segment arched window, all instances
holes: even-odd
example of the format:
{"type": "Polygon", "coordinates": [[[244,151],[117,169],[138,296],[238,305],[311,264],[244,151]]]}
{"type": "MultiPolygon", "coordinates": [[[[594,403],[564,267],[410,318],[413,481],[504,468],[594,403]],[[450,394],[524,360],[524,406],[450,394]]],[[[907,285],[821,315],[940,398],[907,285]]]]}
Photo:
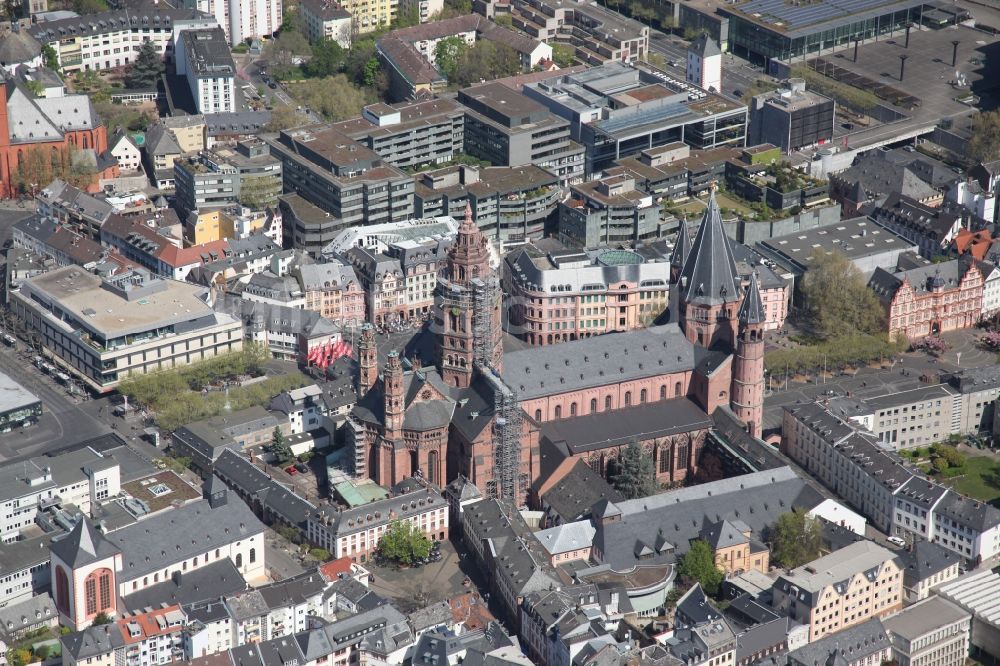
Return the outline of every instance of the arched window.
{"type": "Polygon", "coordinates": [[[220,558],[221,554],[221,553],[220,549],[217,548],[215,552],[215,558],[218,559],[220,558]]]}
{"type": "Polygon", "coordinates": [[[243,562],[242,553],[237,553],[235,563],[236,561],[236,567],[238,568],[242,568],[243,564],[243,562]]]}
{"type": "Polygon", "coordinates": [[[541,421],[542,417],[542,413],[540,409],[536,409],[535,412],[535,420],[539,422],[541,421]]]}
{"type": "Polygon", "coordinates": [[[681,395],[682,385],[680,381],[679,381],[675,383],[674,390],[674,397],[678,397],[681,395]]]}
{"type": "Polygon", "coordinates": [[[598,403],[596,398],[592,398],[590,402],[590,412],[592,413],[596,413],[597,411],[597,407],[598,403]]]}
{"type": "Polygon", "coordinates": [[[624,395],[624,400],[625,406],[631,406],[631,393],[630,391],[626,391],[624,395]]]}
{"type": "Polygon", "coordinates": [[[661,385],[660,390],[660,400],[665,400],[667,396],[666,393],[667,393],[666,389],[667,389],[666,385],[661,385]]]}
{"type": "Polygon", "coordinates": [[[112,608],[113,599],[112,594],[112,571],[106,567],[92,572],[84,579],[84,598],[86,615],[89,617],[108,610],[112,608]]]}
{"type": "Polygon", "coordinates": [[[577,414],[577,404],[576,402],[572,402],[570,406],[570,415],[572,416],[576,416],[577,414]]]}
{"type": "Polygon", "coordinates": [[[429,451],[427,458],[427,480],[432,484],[439,484],[440,480],[438,477],[438,455],[437,451],[429,451]]]}
{"type": "Polygon", "coordinates": [[[612,398],[610,395],[605,397],[605,410],[607,411],[612,409],[612,398]]]}
{"type": "Polygon", "coordinates": [[[256,552],[255,548],[251,548],[249,552],[249,560],[250,564],[252,564],[256,562],[256,552]]]}
{"type": "Polygon", "coordinates": [[[659,459],[659,473],[663,474],[670,472],[671,452],[670,444],[664,444],[658,449],[659,459]]]}
{"type": "Polygon", "coordinates": [[[67,614],[70,612],[70,601],[68,577],[64,568],[57,565],[56,572],[56,604],[58,609],[67,614]]]}
{"type": "Polygon", "coordinates": [[[647,389],[642,389],[640,393],[640,404],[645,404],[647,401],[648,394],[647,389]]]}
{"type": "Polygon", "coordinates": [[[557,405],[555,408],[555,417],[556,419],[561,418],[562,413],[561,409],[561,405],[557,405]]]}

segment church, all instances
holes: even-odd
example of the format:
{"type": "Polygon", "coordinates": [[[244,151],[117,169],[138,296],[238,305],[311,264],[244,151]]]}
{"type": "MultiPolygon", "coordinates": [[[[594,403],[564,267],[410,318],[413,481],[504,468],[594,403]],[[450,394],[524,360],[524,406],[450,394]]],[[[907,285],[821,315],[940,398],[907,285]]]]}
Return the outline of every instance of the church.
{"type": "MultiPolygon", "coordinates": [[[[416,474],[440,486],[463,474],[487,496],[508,498],[525,505],[531,487],[551,469],[552,461],[543,460],[541,444],[558,430],[554,425],[613,412],[625,425],[669,420],[669,414],[688,413],[690,425],[666,424],[649,437],[649,430],[634,435],[668,481],[679,482],[695,472],[707,431],[707,417],[720,407],[731,409],[752,436],[760,436],[763,409],[765,312],[756,275],[742,280],[713,192],[694,240],[683,225],[671,258],[677,323],[515,351],[503,351],[501,319],[502,296],[487,241],[467,210],[437,287],[434,321],[430,330],[436,344],[433,364],[418,357],[407,359],[393,349],[380,370],[374,330],[365,327],[359,345],[358,403],[349,421],[358,476],[368,476],[386,488],[416,474]]],[[[611,475],[621,444],[602,446],[598,441],[580,455],[598,473],[611,475]]],[[[563,446],[564,455],[576,455],[571,441],[563,446]]]]}

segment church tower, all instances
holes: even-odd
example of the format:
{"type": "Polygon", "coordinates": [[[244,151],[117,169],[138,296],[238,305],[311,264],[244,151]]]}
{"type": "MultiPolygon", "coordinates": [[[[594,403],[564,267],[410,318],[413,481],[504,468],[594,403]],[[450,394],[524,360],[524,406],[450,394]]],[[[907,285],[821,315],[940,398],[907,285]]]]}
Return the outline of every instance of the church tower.
{"type": "Polygon", "coordinates": [[[401,440],[403,433],[404,407],[403,372],[400,358],[398,352],[394,350],[388,354],[383,377],[384,393],[385,439],[391,442],[401,440]]]}
{"type": "Polygon", "coordinates": [[[374,327],[369,323],[362,324],[358,347],[358,353],[359,371],[357,387],[357,393],[359,398],[365,395],[374,385],[377,379],[378,369],[377,346],[374,327]]]}
{"type": "Polygon", "coordinates": [[[686,219],[682,218],[680,222],[675,243],[671,255],[670,262],[671,266],[670,271],[670,276],[671,284],[675,284],[679,280],[681,272],[690,254],[691,242],[689,230],[686,219]]]}
{"type": "Polygon", "coordinates": [[[501,293],[495,274],[490,265],[489,243],[472,218],[471,207],[467,205],[465,218],[459,227],[455,241],[449,250],[446,271],[439,281],[437,299],[439,313],[438,360],[441,375],[447,385],[462,388],[468,387],[472,380],[474,364],[478,361],[500,370],[502,362],[501,293]]]}
{"type": "Polygon", "coordinates": [[[61,623],[74,631],[79,631],[89,626],[97,615],[103,613],[113,617],[116,613],[118,593],[116,573],[122,569],[122,552],[97,531],[86,516],[82,516],[69,534],[50,544],[51,576],[51,585],[61,623]]]}
{"type": "Polygon", "coordinates": [[[692,244],[679,279],[679,323],[687,338],[694,343],[706,347],[719,347],[729,350],[735,348],[737,333],[737,310],[741,301],[740,281],[731,242],[724,229],[713,189],[707,207],[697,234],[692,244]]]}
{"type": "Polygon", "coordinates": [[[751,436],[760,437],[762,428],[764,390],[764,325],[766,321],[766,312],[761,299],[756,273],[754,272],[738,313],[739,335],[733,365],[731,394],[731,407],[736,416],[745,424],[748,432],[751,436]]]}

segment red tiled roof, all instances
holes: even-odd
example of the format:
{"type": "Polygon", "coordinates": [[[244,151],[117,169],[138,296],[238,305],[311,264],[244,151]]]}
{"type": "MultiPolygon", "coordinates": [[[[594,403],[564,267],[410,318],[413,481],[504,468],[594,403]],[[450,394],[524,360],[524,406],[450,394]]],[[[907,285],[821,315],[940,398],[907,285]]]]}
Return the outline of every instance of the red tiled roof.
{"type": "Polygon", "coordinates": [[[954,241],[955,248],[958,254],[969,254],[977,260],[981,261],[985,258],[994,240],[988,230],[982,230],[974,232],[963,228],[957,234],[954,241]]]}
{"type": "Polygon", "coordinates": [[[229,245],[228,240],[220,240],[185,248],[181,248],[169,243],[161,247],[157,257],[161,261],[173,267],[184,266],[203,263],[202,255],[210,256],[209,253],[214,251],[219,259],[224,257],[229,245]]]}
{"type": "Polygon", "coordinates": [[[351,559],[348,557],[341,558],[328,562],[319,567],[320,574],[328,581],[336,581],[339,574],[350,574],[351,570],[351,559]]]}

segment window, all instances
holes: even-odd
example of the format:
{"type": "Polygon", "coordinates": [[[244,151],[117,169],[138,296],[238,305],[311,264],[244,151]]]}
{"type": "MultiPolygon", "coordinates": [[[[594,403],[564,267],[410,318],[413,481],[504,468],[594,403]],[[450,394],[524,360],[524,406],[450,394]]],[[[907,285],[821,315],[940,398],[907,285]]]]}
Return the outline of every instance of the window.
{"type": "Polygon", "coordinates": [[[555,413],[555,418],[557,419],[561,418],[561,405],[557,405],[555,408],[554,415],[555,413]]]}
{"type": "Polygon", "coordinates": [[[535,420],[539,422],[542,420],[542,413],[540,409],[536,409],[535,412],[535,420]]]}
{"type": "Polygon", "coordinates": [[[647,402],[647,398],[648,394],[646,389],[642,389],[640,392],[640,404],[644,404],[647,402]]]}
{"type": "Polygon", "coordinates": [[[661,385],[660,390],[660,400],[665,400],[667,396],[667,389],[666,385],[661,385]]]}
{"type": "Polygon", "coordinates": [[[112,592],[111,588],[112,574],[111,569],[103,568],[91,572],[84,581],[84,605],[87,616],[92,616],[112,608],[112,592]]]}
{"type": "Polygon", "coordinates": [[[56,604],[59,609],[65,613],[69,613],[70,598],[68,588],[68,578],[65,570],[62,566],[57,566],[56,571],[56,604]]]}
{"type": "Polygon", "coordinates": [[[576,402],[572,402],[570,406],[570,415],[572,416],[576,416],[577,414],[577,406],[576,402]]]}
{"type": "Polygon", "coordinates": [[[243,564],[243,562],[242,553],[237,553],[235,563],[236,561],[236,567],[238,568],[242,568],[243,564]]]}
{"type": "Polygon", "coordinates": [[[249,562],[252,564],[256,562],[256,553],[255,548],[251,548],[249,552],[249,562]]]}
{"type": "Polygon", "coordinates": [[[592,398],[590,402],[590,412],[593,413],[597,412],[597,407],[598,403],[596,398],[592,398]]]}
{"type": "Polygon", "coordinates": [[[630,391],[626,391],[624,395],[624,400],[625,406],[631,406],[631,393],[630,391]]]}
{"type": "Polygon", "coordinates": [[[605,401],[605,410],[611,410],[612,406],[612,397],[610,396],[606,396],[605,401]]]}
{"type": "Polygon", "coordinates": [[[680,383],[679,381],[675,383],[674,392],[674,397],[679,397],[681,394],[681,381],[680,383]]]}

